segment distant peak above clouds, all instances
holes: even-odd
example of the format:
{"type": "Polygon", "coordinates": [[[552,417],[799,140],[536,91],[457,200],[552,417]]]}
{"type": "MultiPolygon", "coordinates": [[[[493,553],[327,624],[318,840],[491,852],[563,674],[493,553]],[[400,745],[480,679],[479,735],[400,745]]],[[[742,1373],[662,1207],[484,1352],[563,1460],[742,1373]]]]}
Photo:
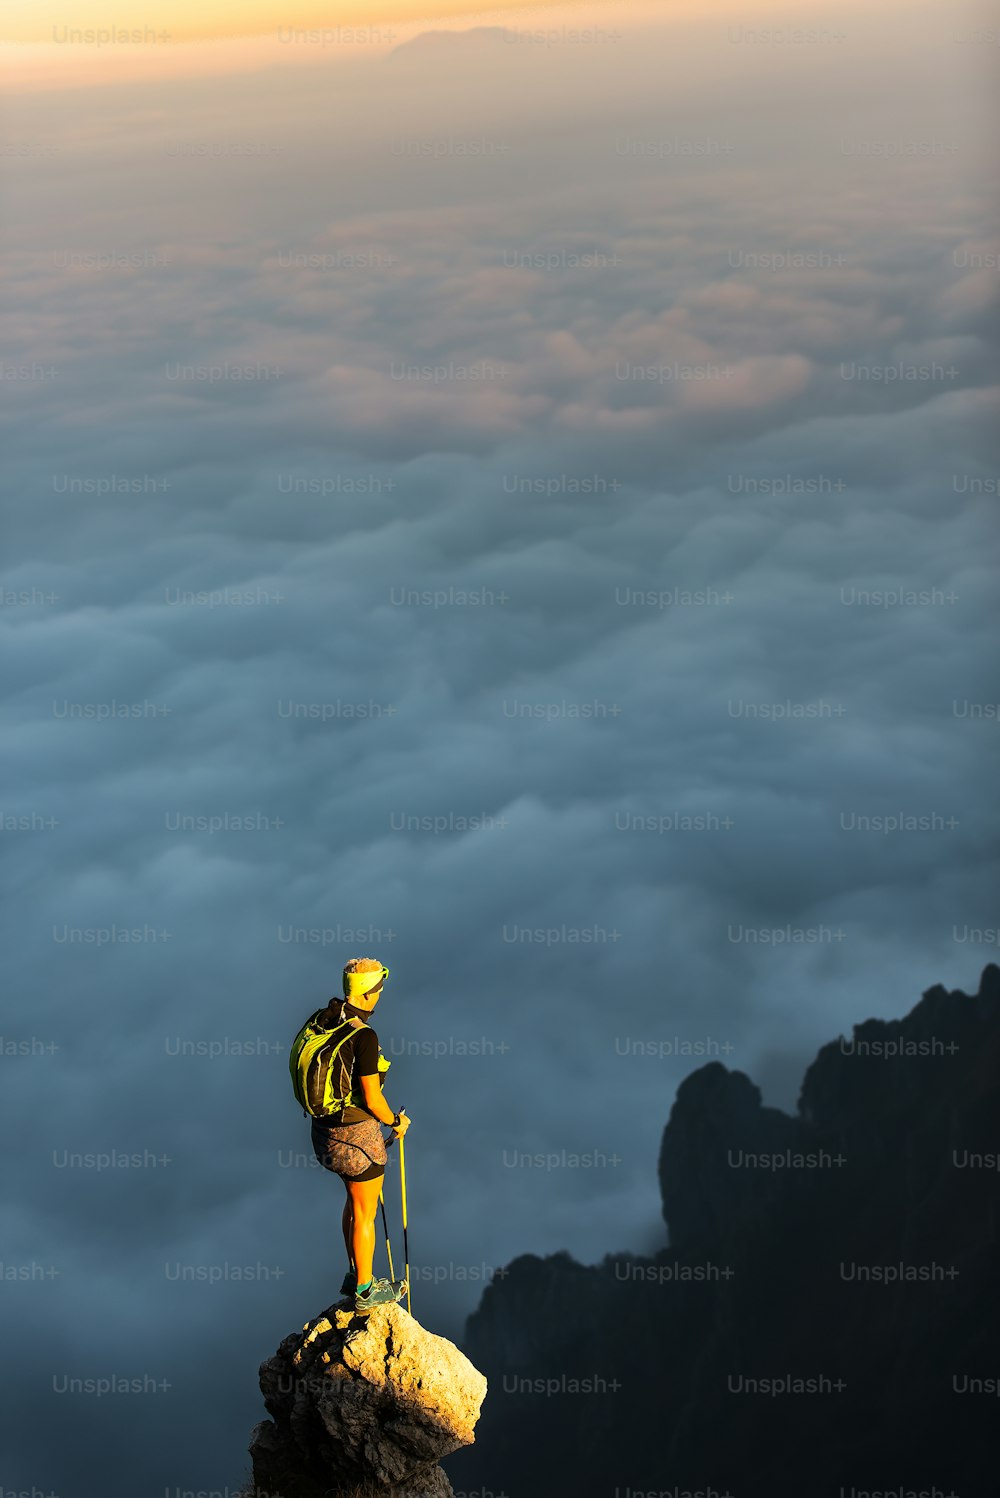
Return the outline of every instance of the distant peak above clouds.
{"type": "Polygon", "coordinates": [[[464,54],[475,51],[497,51],[501,48],[526,40],[522,34],[503,26],[480,26],[459,30],[434,30],[423,32],[394,48],[386,55],[388,59],[415,60],[451,56],[458,52],[464,54]]]}

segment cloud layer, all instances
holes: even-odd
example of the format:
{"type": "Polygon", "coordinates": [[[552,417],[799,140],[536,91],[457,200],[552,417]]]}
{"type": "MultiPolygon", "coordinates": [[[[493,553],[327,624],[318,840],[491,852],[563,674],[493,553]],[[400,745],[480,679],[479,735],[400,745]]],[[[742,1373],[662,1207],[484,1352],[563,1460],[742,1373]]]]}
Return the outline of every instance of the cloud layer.
{"type": "MultiPolygon", "coordinates": [[[[273,1342],[340,1283],[340,1185],[312,1166],[286,1077],[288,1041],[352,955],[377,954],[394,970],[378,1015],[392,1104],[407,1106],[415,1313],[455,1336],[490,1270],[519,1252],[568,1248],[584,1259],[660,1241],[654,1157],[677,1082],[710,1055],[746,1071],[786,1108],[817,1045],[867,1017],[903,1014],[932,981],[969,989],[996,944],[994,821],[985,769],[998,724],[988,648],[995,631],[996,218],[973,140],[986,108],[973,85],[946,124],[930,116],[917,86],[937,62],[942,88],[959,89],[962,49],[943,54],[929,13],[888,81],[870,33],[797,51],[703,36],[689,52],[516,48],[455,78],[446,62],[358,64],[334,92],[324,72],[188,85],[181,110],[170,90],[16,103],[10,156],[6,439],[13,494],[5,575],[7,950],[13,977],[2,1107],[23,1141],[12,1163],[5,1264],[55,1271],[5,1286],[25,1375],[6,1412],[22,1429],[53,1405],[107,1494],[235,1483],[242,1439],[259,1412],[251,1371],[273,1342]],[[162,1377],[172,1388],[103,1403],[54,1391],[61,1374],[162,1377]],[[141,1164],[71,1164],[71,1153],[139,1156],[141,1164]],[[167,1451],[161,1432],[180,1413],[191,1438],[167,1451]],[[112,1427],[118,1477],[101,1454],[112,1427]]],[[[9,1484],[75,1491],[68,1457],[24,1445],[9,1484]]]]}

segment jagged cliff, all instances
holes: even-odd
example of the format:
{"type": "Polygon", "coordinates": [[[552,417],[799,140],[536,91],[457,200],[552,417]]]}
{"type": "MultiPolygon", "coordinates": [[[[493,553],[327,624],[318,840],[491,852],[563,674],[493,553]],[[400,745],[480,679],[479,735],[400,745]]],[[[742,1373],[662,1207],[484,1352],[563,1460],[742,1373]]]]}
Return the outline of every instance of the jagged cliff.
{"type": "Polygon", "coordinates": [[[975,996],[934,986],[904,1020],[867,1022],[822,1049],[805,1075],[796,1117],[765,1107],[750,1079],[715,1062],[690,1075],[680,1087],[661,1141],[659,1181],[670,1246],[651,1258],[613,1253],[598,1266],[580,1266],[566,1254],[520,1257],[487,1290],[467,1325],[463,1347],[490,1379],[491,1397],[473,1450],[450,1458],[447,1471],[459,1487],[531,1498],[557,1490],[590,1498],[729,1493],[735,1498],[839,1498],[872,1491],[978,1498],[997,1492],[994,1453],[1000,1356],[997,1288],[1000,1162],[1000,969],[990,964],[975,996]]]}

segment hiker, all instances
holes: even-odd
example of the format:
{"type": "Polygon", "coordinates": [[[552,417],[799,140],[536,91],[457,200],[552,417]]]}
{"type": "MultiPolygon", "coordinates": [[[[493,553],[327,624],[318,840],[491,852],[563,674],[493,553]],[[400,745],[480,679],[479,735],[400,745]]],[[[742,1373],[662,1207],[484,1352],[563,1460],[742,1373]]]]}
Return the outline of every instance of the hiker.
{"type": "Polygon", "coordinates": [[[297,1099],[312,1119],[312,1145],[319,1162],[343,1179],[347,1194],[343,1215],[343,1231],[350,1266],[340,1293],[354,1296],[355,1310],[363,1314],[376,1304],[397,1301],[405,1292],[406,1282],[372,1277],[376,1210],[381,1191],[387,1155],[380,1124],[390,1125],[396,1139],[401,1139],[411,1123],[404,1111],[393,1113],[382,1096],[382,1080],[391,1063],[381,1054],[376,1033],[368,1022],[389,971],[375,958],[350,959],[343,971],[344,998],[335,998],[306,1022],[292,1046],[290,1066],[297,1099]]]}

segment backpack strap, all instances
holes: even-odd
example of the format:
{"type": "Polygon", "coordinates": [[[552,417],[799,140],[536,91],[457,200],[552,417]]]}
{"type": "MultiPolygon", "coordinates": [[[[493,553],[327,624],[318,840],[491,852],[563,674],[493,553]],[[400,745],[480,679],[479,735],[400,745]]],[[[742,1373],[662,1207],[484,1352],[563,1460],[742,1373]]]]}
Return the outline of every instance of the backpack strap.
{"type": "MultiPolygon", "coordinates": [[[[340,1023],[348,1025],[348,1032],[338,1041],[329,1057],[328,1067],[333,1065],[342,1046],[361,1028],[369,1028],[366,1022],[352,1017],[340,1023]]],[[[344,1108],[350,1104],[350,1091],[346,1098],[335,1099],[335,1106],[331,1113],[320,1116],[328,1118],[343,1112],[344,1108]]],[[[342,1026],[338,1025],[334,1029],[331,1034],[342,1026]]]]}

